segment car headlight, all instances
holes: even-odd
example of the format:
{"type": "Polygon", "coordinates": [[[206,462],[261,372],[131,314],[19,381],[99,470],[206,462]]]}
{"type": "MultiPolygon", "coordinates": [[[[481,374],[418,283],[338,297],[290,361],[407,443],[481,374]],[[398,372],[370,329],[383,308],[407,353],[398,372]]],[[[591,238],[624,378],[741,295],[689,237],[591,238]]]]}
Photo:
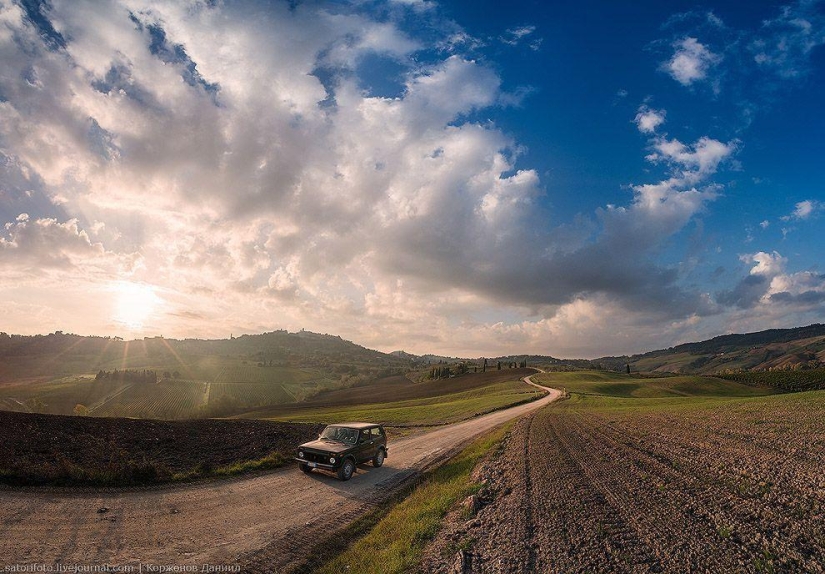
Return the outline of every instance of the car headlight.
{"type": "Polygon", "coordinates": [[[329,460],[329,461],[331,464],[335,464],[336,460],[335,457],[331,457],[329,460]]]}
{"type": "Polygon", "coordinates": [[[304,452],[299,450],[298,455],[300,458],[304,458],[304,452]]]}

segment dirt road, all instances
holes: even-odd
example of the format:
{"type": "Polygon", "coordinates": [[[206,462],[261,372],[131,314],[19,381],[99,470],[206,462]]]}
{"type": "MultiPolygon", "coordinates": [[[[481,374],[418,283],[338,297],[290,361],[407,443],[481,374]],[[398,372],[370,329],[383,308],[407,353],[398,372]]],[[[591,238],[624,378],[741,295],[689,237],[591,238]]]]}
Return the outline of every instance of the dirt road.
{"type": "Polygon", "coordinates": [[[353,479],[346,483],[324,474],[304,475],[295,467],[257,477],[179,487],[124,490],[0,489],[0,572],[6,566],[28,564],[58,567],[112,565],[141,567],[144,572],[158,566],[192,567],[201,571],[203,566],[241,566],[244,571],[287,571],[304,560],[310,544],[328,538],[416,473],[447,458],[469,439],[508,420],[536,410],[561,396],[559,391],[548,389],[550,393],[542,399],[445,427],[415,437],[393,441],[384,467],[361,466],[353,479]]]}

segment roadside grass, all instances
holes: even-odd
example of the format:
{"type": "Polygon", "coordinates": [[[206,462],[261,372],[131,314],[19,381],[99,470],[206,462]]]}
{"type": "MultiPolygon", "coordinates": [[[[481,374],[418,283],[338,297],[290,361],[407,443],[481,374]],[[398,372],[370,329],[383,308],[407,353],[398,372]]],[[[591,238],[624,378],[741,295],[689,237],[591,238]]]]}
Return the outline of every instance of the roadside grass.
{"type": "Polygon", "coordinates": [[[273,452],[266,456],[255,460],[239,461],[232,464],[213,468],[209,465],[202,464],[196,467],[192,471],[185,473],[177,473],[173,475],[171,480],[174,482],[186,482],[199,479],[213,477],[232,477],[258,471],[269,470],[278,468],[284,465],[289,459],[285,457],[279,452],[273,452]]]}
{"type": "Polygon", "coordinates": [[[448,424],[486,413],[537,399],[543,396],[543,392],[520,381],[508,381],[469,391],[419,399],[362,405],[315,408],[295,411],[271,418],[271,420],[299,422],[306,421],[329,423],[351,420],[382,423],[391,426],[418,426],[448,424]]]}
{"type": "Polygon", "coordinates": [[[471,478],[472,470],[512,427],[512,421],[476,440],[456,456],[424,477],[410,493],[394,506],[390,503],[381,511],[364,522],[358,522],[347,530],[347,540],[357,539],[347,548],[320,567],[309,565],[313,572],[329,574],[347,571],[365,574],[389,574],[413,571],[420,561],[426,544],[439,532],[443,518],[458,501],[480,490],[481,485],[473,482],[471,478]]]}

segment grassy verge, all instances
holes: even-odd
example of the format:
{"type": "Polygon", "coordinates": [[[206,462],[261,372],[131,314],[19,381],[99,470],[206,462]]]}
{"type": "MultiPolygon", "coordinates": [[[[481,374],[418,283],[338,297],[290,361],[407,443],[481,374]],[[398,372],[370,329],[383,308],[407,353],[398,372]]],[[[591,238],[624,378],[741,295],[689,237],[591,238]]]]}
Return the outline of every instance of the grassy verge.
{"type": "Polygon", "coordinates": [[[273,452],[266,456],[255,460],[239,461],[232,464],[213,468],[207,465],[201,465],[187,473],[178,473],[172,476],[172,482],[185,482],[202,478],[217,477],[231,477],[257,471],[269,470],[281,467],[290,459],[285,458],[281,453],[273,452]]]}
{"type": "Polygon", "coordinates": [[[460,500],[478,490],[481,485],[472,482],[470,475],[473,469],[495,444],[500,442],[513,423],[508,423],[477,440],[448,462],[430,473],[402,500],[357,522],[347,530],[350,540],[362,533],[366,533],[320,568],[313,567],[311,571],[323,574],[346,571],[364,573],[387,574],[409,572],[419,563],[425,545],[439,532],[444,515],[460,500]]]}
{"type": "Polygon", "coordinates": [[[407,426],[447,424],[467,419],[482,414],[534,400],[543,396],[542,392],[519,381],[511,381],[468,391],[435,397],[364,405],[318,408],[302,410],[276,417],[279,421],[308,421],[329,423],[347,420],[356,420],[368,422],[378,422],[392,426],[407,426]]]}

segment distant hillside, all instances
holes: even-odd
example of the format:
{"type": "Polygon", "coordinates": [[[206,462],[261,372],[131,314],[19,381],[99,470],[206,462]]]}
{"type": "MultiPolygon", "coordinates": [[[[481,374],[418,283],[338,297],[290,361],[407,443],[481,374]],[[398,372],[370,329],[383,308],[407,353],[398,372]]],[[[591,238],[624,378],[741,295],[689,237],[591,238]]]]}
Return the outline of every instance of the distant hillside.
{"type": "Polygon", "coordinates": [[[147,338],[129,341],[118,338],[82,336],[58,332],[47,335],[25,336],[0,333],[0,382],[28,379],[38,379],[94,373],[101,369],[167,369],[180,371],[183,378],[196,379],[207,378],[211,368],[207,359],[211,357],[231,357],[265,365],[330,369],[335,372],[351,372],[361,366],[373,368],[399,368],[408,366],[409,360],[368,349],[335,336],[318,334],[305,331],[293,333],[278,331],[219,340],[147,338]]]}
{"type": "Polygon", "coordinates": [[[816,324],[792,329],[775,329],[745,334],[731,334],[716,337],[706,341],[682,344],[671,348],[628,357],[607,357],[593,361],[608,368],[621,369],[628,363],[633,370],[653,372],[667,372],[691,374],[713,374],[738,371],[757,371],[811,369],[825,368],[825,325],[816,324]]]}
{"type": "Polygon", "coordinates": [[[367,349],[339,337],[302,331],[297,333],[275,332],[218,340],[148,338],[126,341],[119,338],[87,337],[59,332],[38,336],[0,335],[0,409],[35,413],[173,419],[226,416],[254,408],[278,404],[301,402],[323,391],[355,386],[383,377],[405,374],[414,365],[410,360],[367,349]]]}

